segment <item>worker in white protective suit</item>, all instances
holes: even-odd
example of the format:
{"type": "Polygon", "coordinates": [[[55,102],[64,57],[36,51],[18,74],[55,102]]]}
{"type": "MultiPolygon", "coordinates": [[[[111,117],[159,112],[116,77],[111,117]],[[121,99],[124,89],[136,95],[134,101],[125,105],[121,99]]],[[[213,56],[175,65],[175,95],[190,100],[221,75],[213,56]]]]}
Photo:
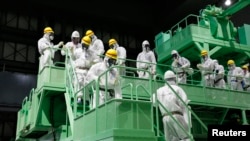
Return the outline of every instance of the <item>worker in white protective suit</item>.
{"type": "Polygon", "coordinates": [[[73,55],[74,53],[73,54],[74,50],[76,50],[78,48],[82,48],[82,46],[80,40],[80,34],[79,32],[75,30],[75,31],[72,32],[71,37],[71,41],[67,42],[63,48],[62,47],[61,54],[64,56],[65,55],[67,50],[69,51],[69,54],[67,55],[70,55],[72,60],[76,60],[79,56],[75,56],[73,55]]]}
{"type": "Polygon", "coordinates": [[[249,70],[247,65],[243,65],[242,67],[244,76],[243,80],[244,78],[244,84],[245,84],[243,89],[246,91],[250,92],[250,75],[249,70]]]}
{"type": "Polygon", "coordinates": [[[213,87],[214,85],[214,77],[213,73],[214,69],[214,62],[208,55],[208,54],[207,50],[202,50],[201,52],[202,62],[201,64],[197,64],[197,67],[201,72],[203,76],[205,84],[205,86],[213,87]]]}
{"type": "Polygon", "coordinates": [[[244,74],[243,70],[239,67],[236,67],[234,60],[228,60],[227,64],[228,66],[229,71],[228,72],[227,77],[227,81],[229,85],[229,88],[232,90],[238,90],[242,91],[244,86],[244,79],[243,81],[244,74]]]}
{"type": "Polygon", "coordinates": [[[173,70],[177,75],[177,79],[178,83],[186,83],[187,81],[187,73],[190,72],[190,62],[187,58],[183,57],[182,58],[176,50],[172,50],[171,54],[173,58],[172,66],[171,64],[173,70]]]}
{"type": "Polygon", "coordinates": [[[123,46],[119,46],[118,42],[114,39],[110,39],[109,42],[109,46],[111,49],[115,49],[117,52],[117,65],[122,67],[117,69],[119,69],[119,72],[120,76],[123,75],[125,75],[126,71],[125,66],[126,66],[125,64],[126,60],[125,60],[127,56],[126,51],[126,50],[123,46]]]}
{"type": "Polygon", "coordinates": [[[87,30],[85,35],[88,36],[92,37],[91,38],[91,43],[89,47],[89,49],[94,51],[95,52],[93,58],[94,63],[102,62],[103,58],[102,60],[102,56],[104,53],[105,52],[104,47],[103,41],[97,38],[97,37],[92,30],[87,30]]]}
{"type": "Polygon", "coordinates": [[[225,71],[223,66],[218,63],[218,60],[214,59],[213,62],[214,60],[214,68],[215,66],[214,71],[214,87],[219,88],[226,88],[226,86],[224,78],[225,71]]]}
{"type": "Polygon", "coordinates": [[[189,101],[186,94],[182,88],[178,86],[177,85],[176,75],[175,75],[173,71],[169,70],[165,72],[164,77],[166,84],[162,87],[158,89],[157,88],[156,94],[152,95],[151,99],[154,105],[156,105],[157,100],[158,101],[165,107],[163,108],[159,103],[159,108],[161,112],[163,119],[162,118],[163,123],[165,138],[166,141],[177,141],[181,140],[184,141],[190,140],[189,133],[190,133],[191,121],[191,116],[187,106],[189,102],[189,101]],[[176,120],[182,127],[179,126],[175,121],[176,120]],[[182,129],[183,127],[185,130],[184,132],[182,129]]]}
{"type": "MultiPolygon", "coordinates": [[[[104,60],[101,62],[94,64],[89,70],[86,77],[86,83],[88,83],[94,80],[97,82],[98,81],[98,77],[100,77],[99,82],[99,105],[103,104],[106,101],[113,98],[120,99],[122,99],[122,92],[119,79],[119,73],[117,69],[112,67],[116,64],[117,58],[117,51],[113,49],[109,49],[105,54],[104,60]],[[101,74],[106,73],[103,75],[101,74]]],[[[96,99],[97,95],[95,90],[94,92],[92,104],[92,108],[95,108],[97,104],[96,102],[98,101],[96,99]]]]}
{"type": "Polygon", "coordinates": [[[146,40],[145,39],[142,43],[142,52],[139,53],[136,60],[137,60],[136,65],[137,69],[141,69],[143,70],[137,71],[139,79],[140,78],[149,78],[151,74],[152,75],[155,75],[156,73],[156,58],[153,51],[150,50],[150,45],[148,41],[146,40]],[[147,72],[148,70],[149,72],[149,73],[147,72]]]}
{"type": "MultiPolygon", "coordinates": [[[[79,56],[73,63],[77,77],[75,78],[78,78],[74,80],[74,86],[76,89],[76,91],[78,91],[83,88],[86,82],[85,81],[86,76],[88,71],[93,64],[92,54],[93,54],[92,50],[89,50],[89,46],[91,42],[91,38],[88,36],[84,36],[81,41],[82,48],[76,48],[74,52],[74,56],[79,56]]],[[[89,96],[87,95],[83,96],[83,95],[82,91],[81,91],[77,93],[77,101],[78,103],[82,103],[84,101],[81,99],[84,99],[89,102],[89,96]]]]}
{"type": "Polygon", "coordinates": [[[50,66],[53,65],[53,61],[55,52],[56,51],[64,44],[63,41],[61,41],[56,45],[54,45],[52,41],[53,41],[54,37],[54,32],[52,28],[51,27],[47,27],[45,28],[44,29],[44,33],[43,37],[38,40],[38,50],[41,56],[40,55],[40,60],[39,71],[43,69],[42,68],[46,66],[50,66]]]}

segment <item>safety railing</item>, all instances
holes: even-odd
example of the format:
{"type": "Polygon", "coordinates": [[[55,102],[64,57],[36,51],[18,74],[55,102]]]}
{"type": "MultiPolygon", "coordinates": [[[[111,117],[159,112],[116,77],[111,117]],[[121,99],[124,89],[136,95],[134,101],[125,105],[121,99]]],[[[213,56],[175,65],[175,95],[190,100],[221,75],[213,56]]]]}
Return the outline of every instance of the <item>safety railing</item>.
{"type": "MultiPolygon", "coordinates": [[[[187,84],[197,86],[201,86],[205,88],[210,86],[206,86],[204,79],[204,75],[202,74],[201,70],[192,68],[193,72],[192,74],[188,74],[186,71],[187,77],[187,82],[183,84],[187,84]]],[[[214,86],[215,87],[210,87],[213,88],[222,89],[231,91],[235,91],[230,88],[230,84],[227,79],[229,77],[235,77],[233,76],[228,75],[228,72],[225,67],[224,76],[223,78],[225,82],[225,88],[218,88],[214,86]]],[[[165,71],[169,70],[173,70],[172,66],[170,65],[159,64],[155,64],[147,62],[142,62],[151,65],[156,65],[157,67],[161,67],[161,70],[165,70],[165,71]]],[[[162,74],[155,74],[153,78],[154,81],[156,78],[157,77],[163,79],[164,72],[159,72],[162,74]]],[[[216,74],[217,76],[216,72],[211,71],[211,72],[208,73],[214,77],[216,74]]],[[[135,62],[135,60],[129,60],[127,61],[131,61],[135,62]]],[[[243,78],[241,79],[247,79],[245,78],[241,77],[243,78]]],[[[250,78],[248,78],[249,79],[250,81],[250,78]]]]}
{"type": "MultiPolygon", "coordinates": [[[[145,92],[146,93],[148,98],[151,97],[152,93],[155,93],[157,88],[159,88],[162,84],[166,83],[164,81],[163,74],[159,74],[149,75],[152,77],[148,78],[139,78],[136,74],[137,71],[144,71],[150,74],[151,73],[147,70],[139,69],[136,68],[126,67],[126,69],[128,76],[121,76],[121,79],[132,78],[130,79],[138,80],[139,83],[127,83],[121,86],[122,89],[128,89],[129,93],[130,100],[142,100],[139,95],[138,90],[139,92],[139,89],[145,92]],[[143,81],[147,81],[149,84],[150,89],[141,84],[140,85],[140,80],[143,81]],[[152,88],[154,85],[154,89],[152,88]]],[[[72,91],[74,99],[74,111],[76,116],[77,111],[76,96],[78,92],[83,91],[84,95],[84,100],[87,95],[92,95],[93,91],[95,91],[96,95],[96,107],[100,106],[99,103],[99,92],[100,84],[99,86],[100,79],[101,77],[105,77],[105,84],[109,83],[108,82],[108,79],[107,74],[111,69],[116,68],[123,67],[121,66],[113,66],[107,70],[101,75],[100,75],[96,81],[93,81],[85,86],[85,87],[77,91],[72,91]]],[[[193,69],[193,74],[188,74],[187,77],[187,83],[182,85],[188,85],[199,86],[203,87],[204,91],[206,92],[206,88],[210,88],[212,87],[207,87],[204,83],[202,73],[199,71],[201,70],[193,69]]],[[[203,128],[207,131],[207,127],[192,110],[187,104],[185,108],[189,109],[193,117],[200,123],[203,128]]],[[[141,62],[150,65],[154,65],[164,67],[163,70],[172,70],[172,67],[169,65],[160,64],[156,64],[145,62],[141,62]]],[[[104,107],[106,103],[107,101],[107,90],[108,89],[107,85],[104,85],[105,91],[105,100],[104,107]]],[[[86,104],[83,104],[82,115],[88,112],[90,110],[86,110],[86,104]]],[[[157,124],[157,135],[162,135],[162,133],[159,129],[159,124],[157,124]]],[[[126,59],[126,63],[128,61],[136,62],[135,60],[126,59]]],[[[231,91],[228,86],[224,89],[231,91]]],[[[73,75],[67,77],[70,79],[73,75]]],[[[225,74],[224,78],[228,76],[225,74]]],[[[72,72],[74,72],[73,69],[72,67],[72,72]]],[[[156,115],[159,116],[158,112],[156,115]]],[[[219,88],[214,88],[217,89],[221,89],[219,88]]],[[[72,82],[69,84],[73,84],[72,82]]],[[[188,132],[189,136],[191,136],[188,132]]],[[[208,92],[210,89],[207,90],[208,92]]],[[[158,105],[162,106],[161,104],[158,105]]],[[[159,122],[158,120],[157,123],[159,122]]]]}
{"type": "Polygon", "coordinates": [[[20,132],[25,131],[28,125],[30,118],[31,115],[32,117],[31,112],[30,110],[32,105],[31,106],[32,102],[32,98],[35,93],[34,87],[33,89],[31,89],[29,96],[27,96],[23,99],[21,108],[22,108],[18,114],[18,119],[19,117],[17,124],[17,132],[20,132]]]}
{"type": "Polygon", "coordinates": [[[49,49],[51,53],[51,54],[48,55],[48,58],[44,58],[44,56],[42,55],[40,55],[39,60],[38,74],[41,74],[46,67],[50,67],[48,68],[55,66],[64,66],[64,63],[62,62],[53,62],[53,60],[52,56],[54,56],[54,54],[56,51],[60,51],[63,49],[59,48],[48,47],[47,49],[49,49]],[[47,61],[41,60],[43,59],[47,59],[47,61]],[[42,63],[44,63],[45,61],[46,63],[42,65],[42,63]]]}
{"type": "MultiPolygon", "coordinates": [[[[157,109],[159,108],[157,107],[161,107],[167,114],[168,115],[170,116],[186,135],[192,140],[194,140],[192,135],[191,133],[191,129],[192,125],[190,124],[191,120],[191,114],[205,130],[206,131],[208,131],[208,129],[204,122],[201,120],[191,108],[188,103],[187,105],[183,100],[176,92],[171,86],[171,85],[166,82],[162,82],[165,83],[171,90],[182,103],[185,107],[187,109],[188,113],[191,113],[188,120],[189,121],[188,126],[188,130],[187,130],[183,127],[184,126],[180,124],[179,121],[176,120],[173,116],[171,112],[171,110],[170,112],[167,108],[166,109],[163,105],[157,98],[157,97],[155,94],[156,99],[155,97],[156,102],[155,105],[156,109],[157,109]]],[[[158,136],[162,136],[164,134],[160,131],[159,126],[160,125],[159,122],[161,122],[157,119],[159,119],[159,115],[158,110],[156,110],[156,124],[157,134],[158,136]]]]}
{"type": "Polygon", "coordinates": [[[66,86],[69,88],[68,91],[71,96],[74,97],[73,95],[75,94],[78,89],[79,91],[79,82],[76,74],[75,69],[73,66],[73,61],[72,57],[70,53],[70,49],[68,48],[66,48],[65,60],[66,70],[66,86]]]}
{"type": "Polygon", "coordinates": [[[171,37],[175,34],[176,34],[182,30],[184,28],[191,24],[195,24],[196,25],[205,27],[209,25],[206,23],[208,20],[208,19],[201,16],[196,15],[192,14],[190,14],[184,18],[178,22],[178,23],[173,26],[168,30],[165,33],[169,34],[171,37]]]}
{"type": "MultiPolygon", "coordinates": [[[[99,93],[100,85],[99,86],[101,79],[101,78],[105,77],[105,82],[103,86],[101,87],[104,87],[105,91],[105,96],[107,96],[107,89],[109,89],[107,85],[109,80],[108,75],[109,72],[114,68],[118,69],[121,68],[125,68],[122,66],[113,66],[109,68],[107,69],[109,70],[107,70],[99,76],[96,82],[96,93],[99,93]]],[[[152,89],[152,77],[148,78],[150,79],[144,80],[144,79],[141,81],[144,81],[149,84],[147,85],[150,87],[146,88],[143,86],[141,86],[139,87],[144,88],[145,91],[148,96],[150,96],[152,89]]],[[[135,94],[135,99],[138,100],[139,100],[139,96],[140,97],[137,92],[138,90],[138,86],[135,86],[135,84],[129,83],[124,84],[127,85],[129,84],[130,88],[130,92],[131,90],[132,92],[131,94],[135,94]],[[136,89],[134,93],[133,91],[133,87],[136,87],[136,89]]],[[[137,70],[142,71],[146,71],[144,72],[149,74],[150,72],[146,70],[139,69],[128,67],[124,67],[128,70],[132,70],[136,71],[137,70]]],[[[123,77],[121,77],[120,79],[119,77],[119,82],[117,83],[120,83],[119,85],[124,89],[125,88],[124,85],[121,84],[121,82],[122,79],[127,79],[123,77]]],[[[136,79],[133,80],[136,81],[136,80],[140,81],[141,80],[137,78],[138,77],[131,77],[131,76],[126,78],[136,78],[136,79]]],[[[134,99],[133,96],[133,95],[131,95],[131,100],[132,99],[134,99]]],[[[107,100],[107,97],[105,97],[105,100],[107,100]]],[[[95,98],[97,99],[100,97],[95,98]]],[[[97,100],[96,102],[98,102],[97,100]]]]}

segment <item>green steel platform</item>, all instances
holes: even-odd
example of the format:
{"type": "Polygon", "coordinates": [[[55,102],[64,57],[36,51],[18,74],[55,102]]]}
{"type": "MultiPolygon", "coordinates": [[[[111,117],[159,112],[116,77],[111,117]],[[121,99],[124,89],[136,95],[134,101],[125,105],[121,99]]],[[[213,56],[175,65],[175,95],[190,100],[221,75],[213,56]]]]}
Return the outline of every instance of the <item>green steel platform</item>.
{"type": "MultiPolygon", "coordinates": [[[[174,49],[190,60],[194,71],[194,75],[188,75],[188,84],[179,84],[185,91],[188,97],[191,101],[189,105],[185,105],[189,110],[191,114],[190,133],[186,132],[193,140],[202,141],[207,141],[208,124],[229,124],[235,121],[233,117],[236,114],[240,119],[242,124],[248,124],[250,117],[250,93],[245,91],[235,91],[210,87],[205,87],[201,78],[201,73],[196,68],[196,64],[200,62],[200,50],[207,49],[211,58],[216,59],[226,68],[226,63],[228,59],[234,59],[237,65],[245,64],[249,62],[250,52],[250,36],[246,36],[250,33],[250,25],[245,24],[238,29],[234,27],[232,22],[226,17],[235,13],[248,5],[250,0],[241,0],[233,6],[226,10],[220,11],[219,15],[211,15],[212,11],[218,9],[215,7],[206,7],[200,16],[190,15],[185,18],[166,32],[161,32],[155,36],[155,51],[157,54],[157,76],[146,79],[139,79],[135,73],[137,68],[126,67],[127,75],[120,78],[123,99],[112,99],[93,109],[86,103],[78,105],[76,96],[81,90],[84,94],[84,96],[93,94],[93,87],[98,91],[99,85],[98,81],[93,81],[79,91],[73,90],[73,79],[77,78],[70,62],[71,58],[66,56],[66,62],[59,62],[52,66],[46,67],[39,72],[37,85],[23,101],[22,106],[18,113],[16,136],[16,141],[42,141],[46,140],[67,141],[164,141],[162,122],[162,118],[158,108],[153,106],[150,100],[151,95],[160,87],[164,85],[162,77],[165,71],[171,69],[171,57],[170,52],[174,49]]],[[[161,106],[160,102],[156,105],[161,106]]],[[[103,74],[104,76],[109,70],[103,74]]],[[[127,59],[129,61],[136,61],[127,59]]]]}

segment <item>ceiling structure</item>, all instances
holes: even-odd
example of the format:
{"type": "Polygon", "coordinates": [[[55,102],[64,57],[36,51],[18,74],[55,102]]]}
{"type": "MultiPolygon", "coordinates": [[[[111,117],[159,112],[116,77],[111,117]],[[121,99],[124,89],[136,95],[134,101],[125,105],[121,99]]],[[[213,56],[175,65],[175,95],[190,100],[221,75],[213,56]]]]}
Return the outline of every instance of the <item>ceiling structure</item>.
{"type": "MultiPolygon", "coordinates": [[[[101,27],[108,31],[130,34],[138,36],[144,39],[148,39],[152,44],[154,41],[154,37],[160,32],[164,32],[168,30],[178,22],[190,14],[199,15],[199,11],[209,5],[221,6],[225,0],[184,0],[166,1],[158,0],[151,1],[137,0],[131,1],[104,0],[106,1],[98,0],[79,1],[75,0],[68,1],[54,0],[51,1],[47,0],[39,1],[29,0],[22,0],[24,1],[16,0],[12,1],[8,0],[3,0],[0,6],[0,10],[12,11],[19,14],[30,15],[42,19],[45,17],[50,17],[50,19],[61,19],[57,22],[66,23],[72,20],[74,24],[76,24],[84,26],[91,25],[91,28],[97,27],[101,27]]],[[[36,45],[35,36],[36,39],[40,38],[40,33],[35,32],[27,33],[21,30],[19,31],[14,31],[3,27],[5,26],[0,24],[0,39],[5,40],[15,40],[15,42],[31,42],[36,45]]],[[[236,15],[231,18],[236,26],[242,25],[246,19],[250,20],[249,15],[246,14],[250,12],[250,8],[248,6],[245,11],[240,12],[246,15],[244,17],[236,15]]],[[[19,64],[12,61],[12,65],[20,67],[24,66],[26,70],[33,64],[19,64]]],[[[136,51],[131,51],[134,56],[141,50],[139,47],[136,51]]],[[[36,70],[36,65],[31,66],[36,70]]],[[[0,62],[1,60],[1,54],[0,56],[0,62]]],[[[136,57],[129,57],[134,58],[136,57]]]]}
{"type": "Polygon", "coordinates": [[[66,1],[55,0],[51,1],[47,0],[39,1],[26,0],[13,2],[4,0],[6,4],[1,4],[0,7],[2,9],[6,9],[21,12],[26,12],[35,16],[47,15],[48,16],[55,16],[59,17],[63,20],[74,20],[80,23],[84,26],[86,24],[93,24],[102,25],[107,29],[112,27],[113,30],[121,31],[123,30],[133,32],[137,32],[140,34],[145,29],[154,36],[159,32],[168,30],[172,26],[185,17],[190,14],[198,15],[200,10],[204,8],[207,4],[220,6],[223,5],[224,0],[186,0],[164,1],[160,0],[148,1],[141,0],[131,1],[133,0],[128,1],[104,0],[106,1],[94,0],[83,1],[81,2],[76,0],[66,1]],[[138,29],[137,31],[134,30],[138,29]]]}
{"type": "MultiPolygon", "coordinates": [[[[2,24],[2,18],[5,11],[12,11],[12,12],[24,15],[29,15],[43,19],[44,17],[48,17],[60,19],[62,23],[67,23],[67,21],[74,21],[74,23],[84,26],[89,25],[101,27],[105,28],[107,31],[111,30],[115,32],[125,33],[124,32],[144,37],[153,42],[155,37],[159,32],[163,32],[169,29],[182,19],[190,14],[198,15],[200,10],[209,4],[214,5],[218,5],[222,4],[223,0],[176,0],[172,1],[168,0],[156,0],[152,1],[140,0],[119,0],[84,0],[82,1],[74,0],[9,0],[1,0],[0,9],[0,69],[2,72],[2,62],[7,61],[3,59],[2,52],[2,42],[7,41],[36,44],[38,39],[41,35],[39,33],[32,31],[27,33],[23,30],[18,30],[6,28],[6,26],[2,24]]],[[[6,135],[0,134],[0,140],[10,140],[13,134],[15,137],[16,111],[21,107],[10,105],[1,105],[3,103],[0,103],[0,121],[0,131],[6,131],[6,135]],[[3,127],[14,130],[7,132],[3,127]],[[7,127],[12,124],[11,128],[7,127]]],[[[38,64],[9,61],[13,68],[13,70],[24,71],[28,74],[32,72],[36,74],[38,64]]],[[[250,23],[250,8],[248,7],[231,17],[236,27],[241,25],[244,23],[250,23]]],[[[32,83],[26,79],[25,83],[19,83],[15,80],[10,86],[18,89],[17,84],[20,84],[20,90],[30,86],[32,84],[26,84],[27,82],[32,83]]],[[[3,98],[4,93],[1,93],[1,100],[8,102],[12,101],[15,102],[18,98],[8,94],[3,98]]],[[[9,76],[7,80],[7,82],[10,82],[9,76]]],[[[11,90],[7,86],[6,90],[11,90]]],[[[40,25],[42,29],[44,25],[40,25]]],[[[20,96],[21,92],[17,94],[20,96]]],[[[15,94],[14,92],[10,94],[15,94]]]]}
{"type": "Polygon", "coordinates": [[[146,28],[151,31],[155,34],[161,30],[165,30],[175,24],[183,18],[190,14],[194,14],[198,15],[200,9],[204,8],[207,4],[214,4],[218,5],[219,0],[200,0],[196,1],[192,0],[186,0],[164,1],[160,0],[148,1],[140,0],[132,1],[124,1],[108,0],[102,1],[98,0],[78,1],[74,0],[68,1],[55,0],[51,1],[47,0],[39,1],[26,0],[22,1],[6,1],[4,5],[3,3],[0,7],[15,11],[24,12],[38,16],[42,15],[55,16],[59,17],[65,20],[75,20],[82,23],[83,25],[87,23],[108,25],[104,27],[110,27],[117,28],[117,30],[123,30],[128,28],[126,27],[133,27],[141,29],[146,28]]]}

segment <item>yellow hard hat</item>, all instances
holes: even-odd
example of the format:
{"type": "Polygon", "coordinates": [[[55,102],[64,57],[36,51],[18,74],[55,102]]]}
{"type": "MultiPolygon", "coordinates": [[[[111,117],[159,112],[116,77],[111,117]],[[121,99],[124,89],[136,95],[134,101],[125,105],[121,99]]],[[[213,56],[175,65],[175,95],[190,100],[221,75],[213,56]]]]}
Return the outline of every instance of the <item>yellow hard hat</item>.
{"type": "Polygon", "coordinates": [[[230,65],[234,64],[236,63],[232,60],[228,60],[227,64],[230,65]]]}
{"type": "Polygon", "coordinates": [[[83,41],[81,42],[87,45],[90,45],[91,41],[91,38],[88,36],[84,36],[81,41],[83,41]]]}
{"type": "Polygon", "coordinates": [[[44,34],[47,33],[54,33],[53,29],[50,27],[45,27],[44,30],[44,34]]]}
{"type": "Polygon", "coordinates": [[[201,56],[204,56],[208,54],[209,53],[205,50],[202,50],[201,52],[201,56]]]}
{"type": "Polygon", "coordinates": [[[110,39],[109,42],[109,46],[113,45],[114,44],[118,42],[114,39],[110,39]]]}
{"type": "Polygon", "coordinates": [[[110,58],[117,59],[117,51],[114,49],[109,49],[106,53],[105,55],[110,58]]]}
{"type": "Polygon", "coordinates": [[[95,34],[94,33],[92,30],[87,30],[85,35],[87,36],[91,36],[95,34]]]}
{"type": "Polygon", "coordinates": [[[243,69],[247,69],[248,71],[248,66],[247,65],[243,65],[242,68],[243,69]]]}

